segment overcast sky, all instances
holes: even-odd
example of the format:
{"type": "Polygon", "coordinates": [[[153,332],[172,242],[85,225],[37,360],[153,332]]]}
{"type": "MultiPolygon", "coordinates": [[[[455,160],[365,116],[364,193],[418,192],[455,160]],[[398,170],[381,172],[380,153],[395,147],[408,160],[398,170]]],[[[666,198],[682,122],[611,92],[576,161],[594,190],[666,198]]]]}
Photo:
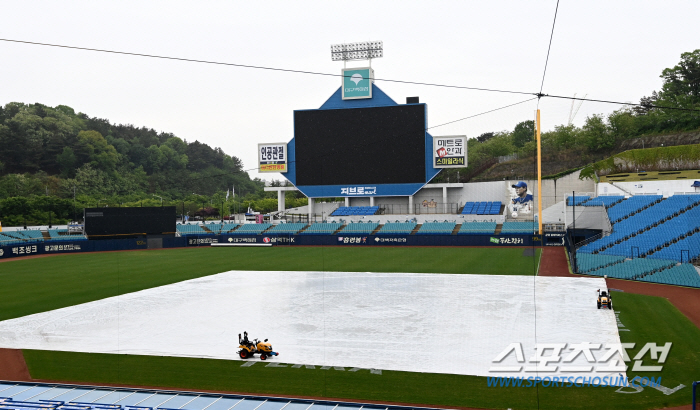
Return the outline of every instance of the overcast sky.
{"type": "MultiPolygon", "coordinates": [[[[371,62],[377,78],[521,91],[537,93],[540,88],[556,1],[278,1],[274,2],[238,1],[0,1],[0,38],[270,67],[340,74],[342,63],[330,61],[330,44],[374,40],[384,41],[384,57],[371,62]]],[[[0,103],[17,102],[72,106],[76,111],[115,122],[170,132],[187,141],[199,140],[242,159],[246,168],[256,168],[256,143],[287,141],[293,137],[292,110],[318,108],[340,85],[340,78],[144,58],[13,43],[0,41],[0,103]]],[[[561,0],[558,13],[543,92],[549,94],[634,102],[660,88],[660,71],[678,64],[681,53],[700,48],[700,1],[573,1],[561,0]]],[[[433,126],[527,99],[521,95],[464,90],[376,81],[379,87],[400,104],[410,95],[428,104],[428,126],[433,126]]],[[[510,130],[519,122],[534,117],[537,101],[430,130],[433,135],[465,134],[472,138],[484,132],[510,130]]],[[[540,102],[544,130],[567,123],[572,102],[547,98],[540,102]]],[[[585,102],[573,122],[579,126],[592,113],[610,113],[619,106],[585,102]]],[[[264,174],[263,179],[280,179],[280,174],[264,174]]],[[[347,66],[363,66],[367,63],[353,62],[347,66]]],[[[262,176],[251,170],[251,177],[262,176]]]]}

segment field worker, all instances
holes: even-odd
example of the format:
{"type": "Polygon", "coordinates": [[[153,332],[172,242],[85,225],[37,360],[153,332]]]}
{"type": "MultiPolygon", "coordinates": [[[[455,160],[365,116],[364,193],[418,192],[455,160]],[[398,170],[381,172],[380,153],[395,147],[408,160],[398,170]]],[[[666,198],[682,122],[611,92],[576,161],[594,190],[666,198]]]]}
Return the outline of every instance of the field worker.
{"type": "Polygon", "coordinates": [[[527,194],[527,185],[524,181],[520,181],[512,185],[512,188],[515,188],[516,193],[516,197],[512,199],[512,205],[519,205],[517,204],[523,205],[529,202],[533,201],[533,197],[531,194],[527,194]]]}

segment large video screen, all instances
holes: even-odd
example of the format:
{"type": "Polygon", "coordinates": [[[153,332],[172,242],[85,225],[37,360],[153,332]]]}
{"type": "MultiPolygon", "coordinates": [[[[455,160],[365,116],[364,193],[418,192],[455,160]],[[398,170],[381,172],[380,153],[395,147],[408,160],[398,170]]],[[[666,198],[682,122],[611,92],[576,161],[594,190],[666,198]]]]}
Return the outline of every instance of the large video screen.
{"type": "Polygon", "coordinates": [[[297,185],[345,185],[378,184],[426,183],[425,156],[425,140],[426,112],[425,103],[384,107],[326,110],[294,111],[294,118],[297,185]]]}
{"type": "Polygon", "coordinates": [[[176,229],[176,210],[174,206],[167,206],[163,207],[145,207],[85,208],[85,231],[88,236],[139,235],[160,234],[173,234],[176,229]]]}

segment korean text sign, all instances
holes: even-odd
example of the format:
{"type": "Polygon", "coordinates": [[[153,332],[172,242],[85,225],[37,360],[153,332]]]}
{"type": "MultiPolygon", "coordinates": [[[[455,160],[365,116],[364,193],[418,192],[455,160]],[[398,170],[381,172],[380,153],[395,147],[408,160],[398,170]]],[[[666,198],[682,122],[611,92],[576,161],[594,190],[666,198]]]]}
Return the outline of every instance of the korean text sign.
{"type": "Polygon", "coordinates": [[[467,166],[467,140],[466,136],[433,136],[433,168],[459,168],[467,166]]]}
{"type": "Polygon", "coordinates": [[[258,146],[258,150],[259,172],[278,172],[282,173],[287,172],[287,143],[260,143],[258,146]]]}

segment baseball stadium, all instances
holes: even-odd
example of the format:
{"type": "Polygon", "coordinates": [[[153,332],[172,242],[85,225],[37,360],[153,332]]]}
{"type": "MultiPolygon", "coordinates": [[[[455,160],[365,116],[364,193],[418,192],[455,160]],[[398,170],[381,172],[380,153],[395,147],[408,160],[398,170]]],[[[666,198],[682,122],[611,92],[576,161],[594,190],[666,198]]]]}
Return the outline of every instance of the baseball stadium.
{"type": "MultiPolygon", "coordinates": [[[[576,168],[548,174],[538,110],[525,124],[525,146],[533,156],[509,157],[493,156],[470,165],[475,144],[489,144],[463,135],[435,135],[428,120],[429,104],[417,97],[395,100],[376,84],[372,67],[343,68],[340,88],[325,91],[317,108],[293,110],[292,140],[258,143],[258,172],[279,173],[285,180],[263,190],[276,209],[258,210],[251,202],[236,208],[228,190],[207,204],[163,199],[138,200],[127,206],[105,200],[76,206],[75,190],[66,202],[70,221],[51,211],[46,224],[31,210],[13,217],[9,198],[0,208],[0,410],[126,410],[593,409],[695,409],[700,365],[700,167],[698,143],[625,149],[576,168]],[[499,167],[517,169],[494,177],[499,167]]],[[[331,47],[334,61],[369,60],[381,57],[381,41],[331,47]]],[[[164,178],[152,187],[166,187],[173,179],[164,178]]],[[[10,125],[10,104],[1,118],[10,125]]],[[[646,112],[660,109],[647,103],[646,112]]]]}

